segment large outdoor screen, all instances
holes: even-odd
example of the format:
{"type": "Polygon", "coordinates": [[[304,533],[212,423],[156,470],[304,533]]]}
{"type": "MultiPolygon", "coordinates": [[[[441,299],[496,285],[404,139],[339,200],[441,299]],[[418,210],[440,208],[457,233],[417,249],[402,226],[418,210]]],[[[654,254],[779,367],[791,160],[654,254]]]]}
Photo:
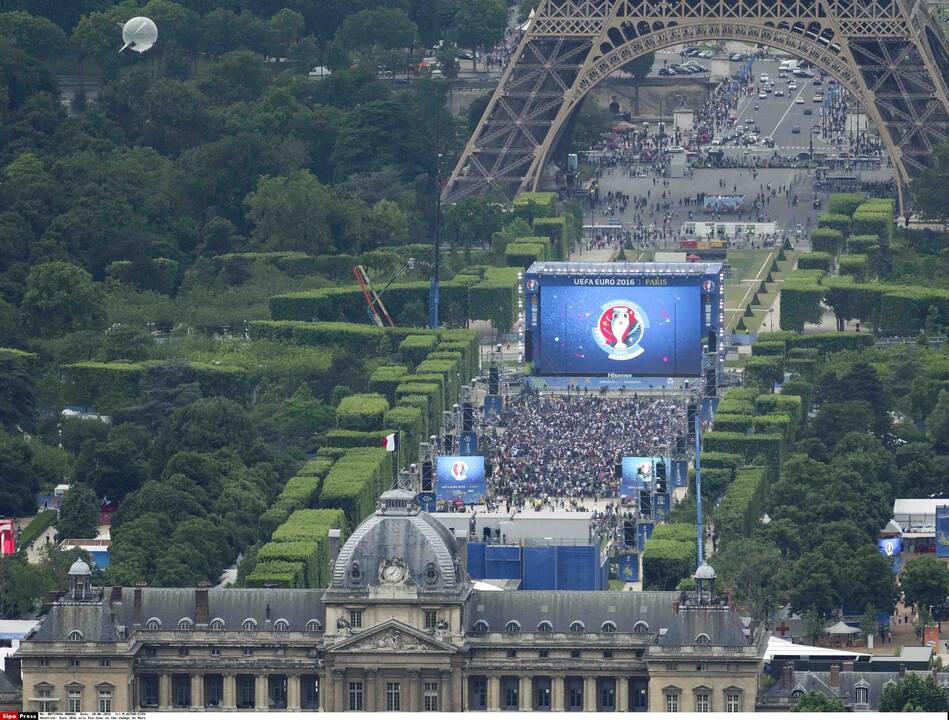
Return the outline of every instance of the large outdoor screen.
{"type": "Polygon", "coordinates": [[[451,502],[460,499],[466,504],[482,504],[487,493],[484,456],[438,456],[436,462],[436,499],[451,502]]]}
{"type": "Polygon", "coordinates": [[[545,284],[542,280],[539,290],[539,314],[536,362],[539,374],[588,375],[695,376],[701,374],[702,350],[702,324],[701,289],[698,284],[600,287],[587,285],[545,284]]]}

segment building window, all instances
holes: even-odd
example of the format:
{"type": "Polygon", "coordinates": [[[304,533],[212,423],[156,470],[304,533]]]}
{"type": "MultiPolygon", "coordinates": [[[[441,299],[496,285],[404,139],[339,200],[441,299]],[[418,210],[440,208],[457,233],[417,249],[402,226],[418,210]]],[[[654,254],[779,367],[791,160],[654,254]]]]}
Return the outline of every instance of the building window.
{"type": "Polygon", "coordinates": [[[108,658],[101,658],[99,661],[99,666],[102,667],[110,667],[112,661],[108,658]]]}
{"type": "Polygon", "coordinates": [[[424,629],[435,629],[437,624],[438,619],[436,610],[424,610],[424,629]]]}
{"type": "Polygon", "coordinates": [[[435,682],[424,682],[423,708],[425,712],[439,712],[438,693],[438,684],[435,682]]]}
{"type": "Polygon", "coordinates": [[[611,621],[607,621],[602,624],[601,629],[602,633],[614,633],[616,630],[616,625],[611,621]]]}
{"type": "Polygon", "coordinates": [[[401,690],[399,682],[386,682],[386,711],[391,712],[396,712],[401,710],[401,690]]]}
{"type": "Polygon", "coordinates": [[[489,627],[487,622],[483,620],[479,620],[473,625],[472,632],[479,634],[483,634],[488,632],[489,627]]]}
{"type": "Polygon", "coordinates": [[[224,677],[220,674],[204,674],[203,679],[204,705],[208,708],[219,708],[223,705],[224,691],[224,677]]]}
{"type": "Polygon", "coordinates": [[[517,656],[517,651],[514,649],[507,649],[506,652],[506,657],[509,658],[516,658],[517,656]]]}
{"type": "Polygon", "coordinates": [[[218,647],[212,647],[210,653],[212,657],[219,657],[221,654],[220,648],[218,647]]]}
{"type": "Polygon", "coordinates": [[[191,631],[193,628],[193,621],[189,618],[181,618],[178,623],[178,629],[182,631],[191,631]]]}
{"type": "Polygon", "coordinates": [[[55,703],[51,700],[45,699],[53,697],[51,694],[52,688],[48,686],[44,686],[35,688],[36,696],[39,699],[37,703],[37,708],[39,712],[55,712],[55,703]]]}
{"type": "Polygon", "coordinates": [[[307,622],[306,627],[306,632],[318,632],[322,630],[322,625],[319,620],[312,619],[307,622]]]}
{"type": "Polygon", "coordinates": [[[159,679],[157,675],[148,674],[141,676],[140,684],[141,700],[140,705],[145,708],[157,707],[159,703],[159,679]]]}
{"type": "Polygon", "coordinates": [[[603,658],[605,659],[609,659],[613,657],[613,651],[612,649],[608,649],[603,651],[603,658]]]}
{"type": "Polygon", "coordinates": [[[362,610],[350,610],[350,628],[362,628],[362,610]]]}
{"type": "Polygon", "coordinates": [[[190,655],[190,651],[189,648],[185,647],[179,647],[178,651],[178,655],[181,657],[185,657],[190,655]]]}
{"type": "Polygon", "coordinates": [[[511,634],[516,634],[520,632],[521,626],[517,621],[511,620],[506,624],[505,628],[505,632],[511,634]]]}
{"type": "Polygon", "coordinates": [[[634,624],[633,631],[636,634],[646,634],[649,632],[649,628],[648,624],[643,621],[639,621],[634,624]]]}
{"type": "Polygon", "coordinates": [[[363,711],[363,683],[360,681],[351,681],[349,684],[349,711],[359,712],[363,711]]]}
{"type": "Polygon", "coordinates": [[[173,706],[178,707],[190,707],[192,696],[191,679],[190,675],[175,674],[171,676],[173,706]]]}
{"type": "Polygon", "coordinates": [[[542,649],[538,651],[538,657],[541,658],[548,658],[549,656],[549,651],[546,649],[542,649]]]}
{"type": "Polygon", "coordinates": [[[792,697],[792,701],[796,702],[800,700],[803,697],[804,693],[802,690],[795,690],[794,692],[793,690],[791,697],[792,697]]]}
{"type": "Polygon", "coordinates": [[[153,631],[157,631],[161,629],[161,620],[157,618],[153,617],[147,621],[145,626],[146,630],[153,631]]]}
{"type": "Polygon", "coordinates": [[[728,691],[725,696],[726,704],[726,712],[741,712],[741,697],[740,693],[733,691],[728,691]]]}
{"type": "Polygon", "coordinates": [[[579,621],[573,621],[569,627],[570,632],[575,633],[580,633],[584,632],[584,624],[579,621]]]}
{"type": "Polygon", "coordinates": [[[257,622],[252,618],[248,618],[243,621],[242,626],[243,631],[252,631],[256,630],[257,626],[257,622]]]}
{"type": "Polygon", "coordinates": [[[581,651],[579,650],[571,650],[570,653],[570,657],[573,659],[577,659],[581,658],[581,651]]]}
{"type": "Polygon", "coordinates": [[[251,656],[255,653],[254,652],[252,648],[243,648],[243,655],[246,656],[251,656]]]}
{"type": "Polygon", "coordinates": [[[256,676],[243,674],[236,677],[237,693],[237,704],[239,708],[249,709],[255,707],[256,693],[256,676]]]}
{"type": "Polygon", "coordinates": [[[868,704],[869,689],[866,687],[857,687],[855,690],[855,704],[868,704]]]}
{"type": "Polygon", "coordinates": [[[211,621],[209,626],[211,630],[216,631],[220,631],[224,630],[225,626],[224,622],[221,618],[216,618],[211,621]]]}
{"type": "Polygon", "coordinates": [[[511,711],[515,711],[519,709],[519,678],[507,678],[504,680],[503,697],[503,710],[511,711]]]}
{"type": "Polygon", "coordinates": [[[110,713],[112,705],[112,690],[104,688],[99,690],[98,695],[99,702],[98,705],[98,711],[101,713],[110,713]]]}
{"type": "Polygon", "coordinates": [[[300,678],[302,693],[302,709],[307,710],[314,710],[319,709],[320,701],[320,696],[319,675],[302,675],[300,678]]]}
{"type": "Polygon", "coordinates": [[[665,695],[666,712],[678,712],[679,708],[679,694],[674,692],[667,692],[665,695]]]}
{"type": "Polygon", "coordinates": [[[710,694],[706,691],[696,692],[695,699],[695,706],[696,712],[710,712],[710,694]]]}
{"type": "Polygon", "coordinates": [[[81,712],[81,699],[82,691],[78,689],[70,689],[68,692],[68,712],[73,713],[77,713],[81,712]]]}
{"type": "Polygon", "coordinates": [[[50,663],[48,658],[39,658],[37,662],[38,666],[43,667],[49,667],[50,663]]]}
{"type": "Polygon", "coordinates": [[[703,633],[698,635],[695,639],[695,644],[701,646],[706,646],[710,645],[710,638],[707,634],[703,633]]]}
{"type": "Polygon", "coordinates": [[[541,633],[548,633],[552,632],[552,624],[547,621],[541,621],[537,627],[537,631],[541,633]]]}
{"type": "Polygon", "coordinates": [[[287,620],[282,618],[275,621],[274,626],[274,630],[278,632],[285,632],[289,631],[289,624],[287,620]]]}
{"type": "Polygon", "coordinates": [[[487,680],[483,677],[471,677],[469,686],[470,692],[470,705],[472,710],[487,710],[487,680]]]}
{"type": "Polygon", "coordinates": [[[80,667],[81,663],[80,659],[74,657],[70,659],[70,666],[75,668],[76,667],[80,667]]]}
{"type": "Polygon", "coordinates": [[[73,642],[83,642],[83,635],[81,631],[77,630],[71,630],[68,635],[68,641],[73,642]]]}

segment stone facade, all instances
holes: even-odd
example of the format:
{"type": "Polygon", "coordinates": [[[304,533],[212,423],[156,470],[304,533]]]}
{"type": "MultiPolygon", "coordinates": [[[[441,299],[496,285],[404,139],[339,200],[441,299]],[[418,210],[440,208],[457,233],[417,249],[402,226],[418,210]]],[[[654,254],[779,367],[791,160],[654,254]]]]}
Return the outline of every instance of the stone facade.
{"type": "Polygon", "coordinates": [[[474,591],[459,560],[459,545],[439,524],[413,507],[411,497],[393,490],[382,497],[380,510],[357,528],[336,558],[331,586],[324,590],[228,589],[90,588],[80,566],[71,592],[51,606],[42,624],[21,645],[24,710],[214,710],[436,711],[505,710],[663,711],[667,709],[753,710],[759,660],[756,644],[729,608],[712,597],[653,592],[474,591]]]}

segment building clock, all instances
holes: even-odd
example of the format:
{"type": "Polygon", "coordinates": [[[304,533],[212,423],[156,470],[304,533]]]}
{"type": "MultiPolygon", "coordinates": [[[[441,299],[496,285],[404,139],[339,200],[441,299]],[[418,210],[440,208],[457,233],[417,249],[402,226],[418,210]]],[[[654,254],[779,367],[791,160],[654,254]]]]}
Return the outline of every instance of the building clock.
{"type": "Polygon", "coordinates": [[[395,560],[391,560],[386,563],[382,571],[382,578],[386,583],[395,584],[401,582],[405,576],[405,568],[401,561],[395,560]]]}

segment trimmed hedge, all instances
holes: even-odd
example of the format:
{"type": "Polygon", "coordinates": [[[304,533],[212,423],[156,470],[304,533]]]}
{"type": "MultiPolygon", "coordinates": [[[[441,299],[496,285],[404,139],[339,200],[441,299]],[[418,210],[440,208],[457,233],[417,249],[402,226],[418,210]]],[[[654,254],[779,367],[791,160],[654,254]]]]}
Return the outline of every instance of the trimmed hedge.
{"type": "Polygon", "coordinates": [[[832,214],[840,214],[848,216],[852,216],[856,210],[865,200],[865,196],[861,193],[833,193],[829,196],[828,205],[828,212],[832,214]]]}
{"type": "Polygon", "coordinates": [[[335,508],[297,510],[274,533],[272,544],[293,544],[302,543],[313,548],[313,561],[316,566],[315,579],[311,587],[328,587],[331,575],[331,561],[327,534],[330,529],[340,529],[340,543],[344,542],[348,534],[349,525],[343,511],[335,508]]]}
{"type": "Polygon", "coordinates": [[[786,350],[786,343],[783,341],[759,341],[753,343],[751,347],[753,356],[777,356],[784,357],[786,350]]]}
{"type": "Polygon", "coordinates": [[[891,240],[893,235],[893,221],[892,214],[873,206],[866,208],[862,206],[852,215],[851,230],[855,235],[876,235],[882,239],[891,240]]]}
{"type": "Polygon", "coordinates": [[[350,450],[337,461],[324,480],[320,501],[321,507],[341,508],[345,513],[350,526],[355,527],[364,519],[374,511],[376,501],[380,494],[391,486],[393,474],[393,454],[379,448],[359,448],[350,450]]]}
{"type": "Polygon", "coordinates": [[[729,432],[744,433],[751,429],[754,419],[753,415],[735,415],[718,412],[715,416],[713,424],[716,430],[729,432]]]}
{"type": "Polygon", "coordinates": [[[343,398],[336,409],[336,417],[337,425],[340,429],[366,431],[377,431],[383,429],[383,417],[389,409],[389,403],[384,396],[377,394],[357,394],[343,398]]]}
{"type": "MultiPolygon", "coordinates": [[[[642,554],[643,572],[643,589],[668,591],[675,590],[680,580],[690,577],[693,573],[697,558],[697,546],[694,526],[687,525],[683,527],[691,528],[691,540],[667,539],[652,537],[647,541],[642,554]]],[[[668,524],[655,527],[657,532],[660,527],[670,528],[668,524]]],[[[666,531],[675,534],[671,529],[666,531]]]]}
{"type": "Polygon", "coordinates": [[[397,402],[401,403],[404,396],[423,396],[429,399],[426,410],[429,428],[434,429],[440,426],[442,409],[442,386],[436,383],[410,380],[396,387],[397,402]]]}
{"type": "Polygon", "coordinates": [[[805,323],[820,323],[822,316],[821,299],[824,292],[819,282],[824,272],[817,270],[798,270],[789,274],[782,285],[780,291],[780,326],[782,330],[799,332],[803,331],[805,323]]]}
{"type": "Polygon", "coordinates": [[[749,535],[761,517],[766,491],[766,483],[764,469],[759,467],[742,467],[736,472],[736,476],[719,505],[714,512],[716,536],[718,540],[749,535]]]}
{"type": "Polygon", "coordinates": [[[759,415],[778,414],[788,415],[791,421],[795,423],[801,422],[804,418],[804,414],[802,411],[802,399],[797,396],[786,394],[782,386],[782,394],[762,394],[756,400],[756,409],[759,415]]]}
{"type": "Polygon", "coordinates": [[[369,381],[369,392],[382,395],[389,401],[390,405],[394,405],[396,401],[395,394],[395,388],[402,382],[402,378],[410,372],[406,365],[385,365],[375,369],[370,376],[369,381]]]}
{"type": "Polygon", "coordinates": [[[533,220],[532,227],[536,235],[543,235],[550,239],[552,253],[550,257],[556,260],[563,260],[569,258],[569,252],[567,247],[569,240],[568,218],[563,216],[555,217],[538,217],[533,220]]]}
{"type": "Polygon", "coordinates": [[[317,459],[307,463],[296,475],[288,480],[283,489],[268,509],[261,515],[258,526],[261,538],[268,538],[297,510],[317,507],[323,480],[334,463],[327,459],[317,459]]]}
{"type": "Polygon", "coordinates": [[[702,452],[701,457],[701,462],[703,473],[706,469],[725,468],[734,470],[744,463],[743,457],[739,454],[735,453],[713,452],[702,452]]]}
{"type": "Polygon", "coordinates": [[[801,402],[801,418],[806,417],[810,410],[813,393],[813,384],[797,377],[785,382],[782,387],[782,395],[786,393],[791,396],[796,396],[800,398],[801,402]]]}
{"type": "Polygon", "coordinates": [[[798,257],[798,269],[813,269],[822,270],[829,273],[831,270],[833,259],[831,255],[826,252],[819,251],[815,252],[803,253],[798,257]]]}
{"type": "Polygon", "coordinates": [[[848,237],[846,245],[848,253],[855,254],[870,254],[880,249],[880,239],[878,235],[872,234],[868,235],[852,235],[848,237]]]}
{"type": "Polygon", "coordinates": [[[399,351],[401,358],[414,368],[426,357],[428,353],[434,350],[437,344],[437,337],[430,335],[408,335],[399,345],[399,351]]]}
{"type": "Polygon", "coordinates": [[[324,477],[332,466],[332,462],[325,459],[321,459],[317,458],[306,462],[296,473],[297,476],[315,476],[324,477]]]}
{"type": "Polygon", "coordinates": [[[405,462],[417,453],[418,444],[429,437],[425,434],[427,430],[424,413],[420,408],[407,405],[399,405],[387,411],[384,417],[385,425],[401,432],[400,450],[405,462]]]}
{"type": "Polygon", "coordinates": [[[537,218],[554,216],[556,212],[556,193],[550,192],[521,192],[513,201],[514,216],[526,219],[530,224],[537,218]]]}
{"type": "Polygon", "coordinates": [[[828,228],[836,230],[840,232],[845,239],[849,233],[851,220],[850,215],[837,213],[829,213],[818,217],[818,228],[828,228]]]}
{"type": "Polygon", "coordinates": [[[546,253],[544,245],[540,243],[531,243],[511,242],[505,249],[505,261],[508,266],[526,269],[533,263],[537,261],[544,260],[546,253]]]}
{"type": "Polygon", "coordinates": [[[257,565],[255,569],[260,568],[262,563],[273,561],[282,561],[298,563],[302,563],[304,567],[304,587],[313,588],[324,587],[321,583],[319,549],[317,544],[299,541],[301,542],[273,542],[263,545],[259,550],[257,556],[257,565]]]}
{"type": "Polygon", "coordinates": [[[828,228],[818,228],[810,232],[810,237],[813,251],[822,252],[835,256],[839,253],[843,246],[843,234],[839,230],[828,228]]]}
{"type": "Polygon", "coordinates": [[[254,569],[246,578],[246,586],[254,588],[298,588],[305,587],[305,564],[301,562],[293,562],[272,560],[265,562],[258,562],[254,569]]]}
{"type": "Polygon", "coordinates": [[[720,401],[716,410],[716,414],[739,415],[754,415],[754,406],[752,402],[737,399],[725,398],[720,401]]]}
{"type": "Polygon", "coordinates": [[[763,391],[770,391],[774,384],[783,380],[784,366],[784,358],[772,356],[752,356],[744,364],[744,383],[746,387],[758,388],[763,391]]]}
{"type": "Polygon", "coordinates": [[[831,332],[808,335],[797,335],[788,342],[789,349],[798,348],[817,348],[821,356],[846,350],[852,350],[857,351],[869,348],[874,345],[874,338],[867,333],[831,332]]]}
{"type": "Polygon", "coordinates": [[[864,282],[869,277],[869,265],[868,256],[864,254],[857,254],[855,255],[845,255],[840,258],[839,263],[839,274],[842,276],[853,276],[856,282],[864,282]]]}
{"type": "Polygon", "coordinates": [[[326,434],[326,443],[334,447],[345,448],[381,447],[384,438],[393,432],[393,429],[386,429],[374,431],[361,431],[341,429],[331,429],[326,434]]]}
{"type": "Polygon", "coordinates": [[[741,455],[746,463],[753,464],[758,457],[763,455],[767,459],[769,466],[776,467],[780,464],[782,456],[784,438],[779,435],[751,435],[713,430],[705,434],[704,441],[704,446],[707,450],[741,455]]]}
{"type": "Polygon", "coordinates": [[[786,440],[792,440],[796,426],[789,415],[768,414],[766,415],[760,415],[754,418],[753,429],[756,434],[782,434],[786,440]]]}

